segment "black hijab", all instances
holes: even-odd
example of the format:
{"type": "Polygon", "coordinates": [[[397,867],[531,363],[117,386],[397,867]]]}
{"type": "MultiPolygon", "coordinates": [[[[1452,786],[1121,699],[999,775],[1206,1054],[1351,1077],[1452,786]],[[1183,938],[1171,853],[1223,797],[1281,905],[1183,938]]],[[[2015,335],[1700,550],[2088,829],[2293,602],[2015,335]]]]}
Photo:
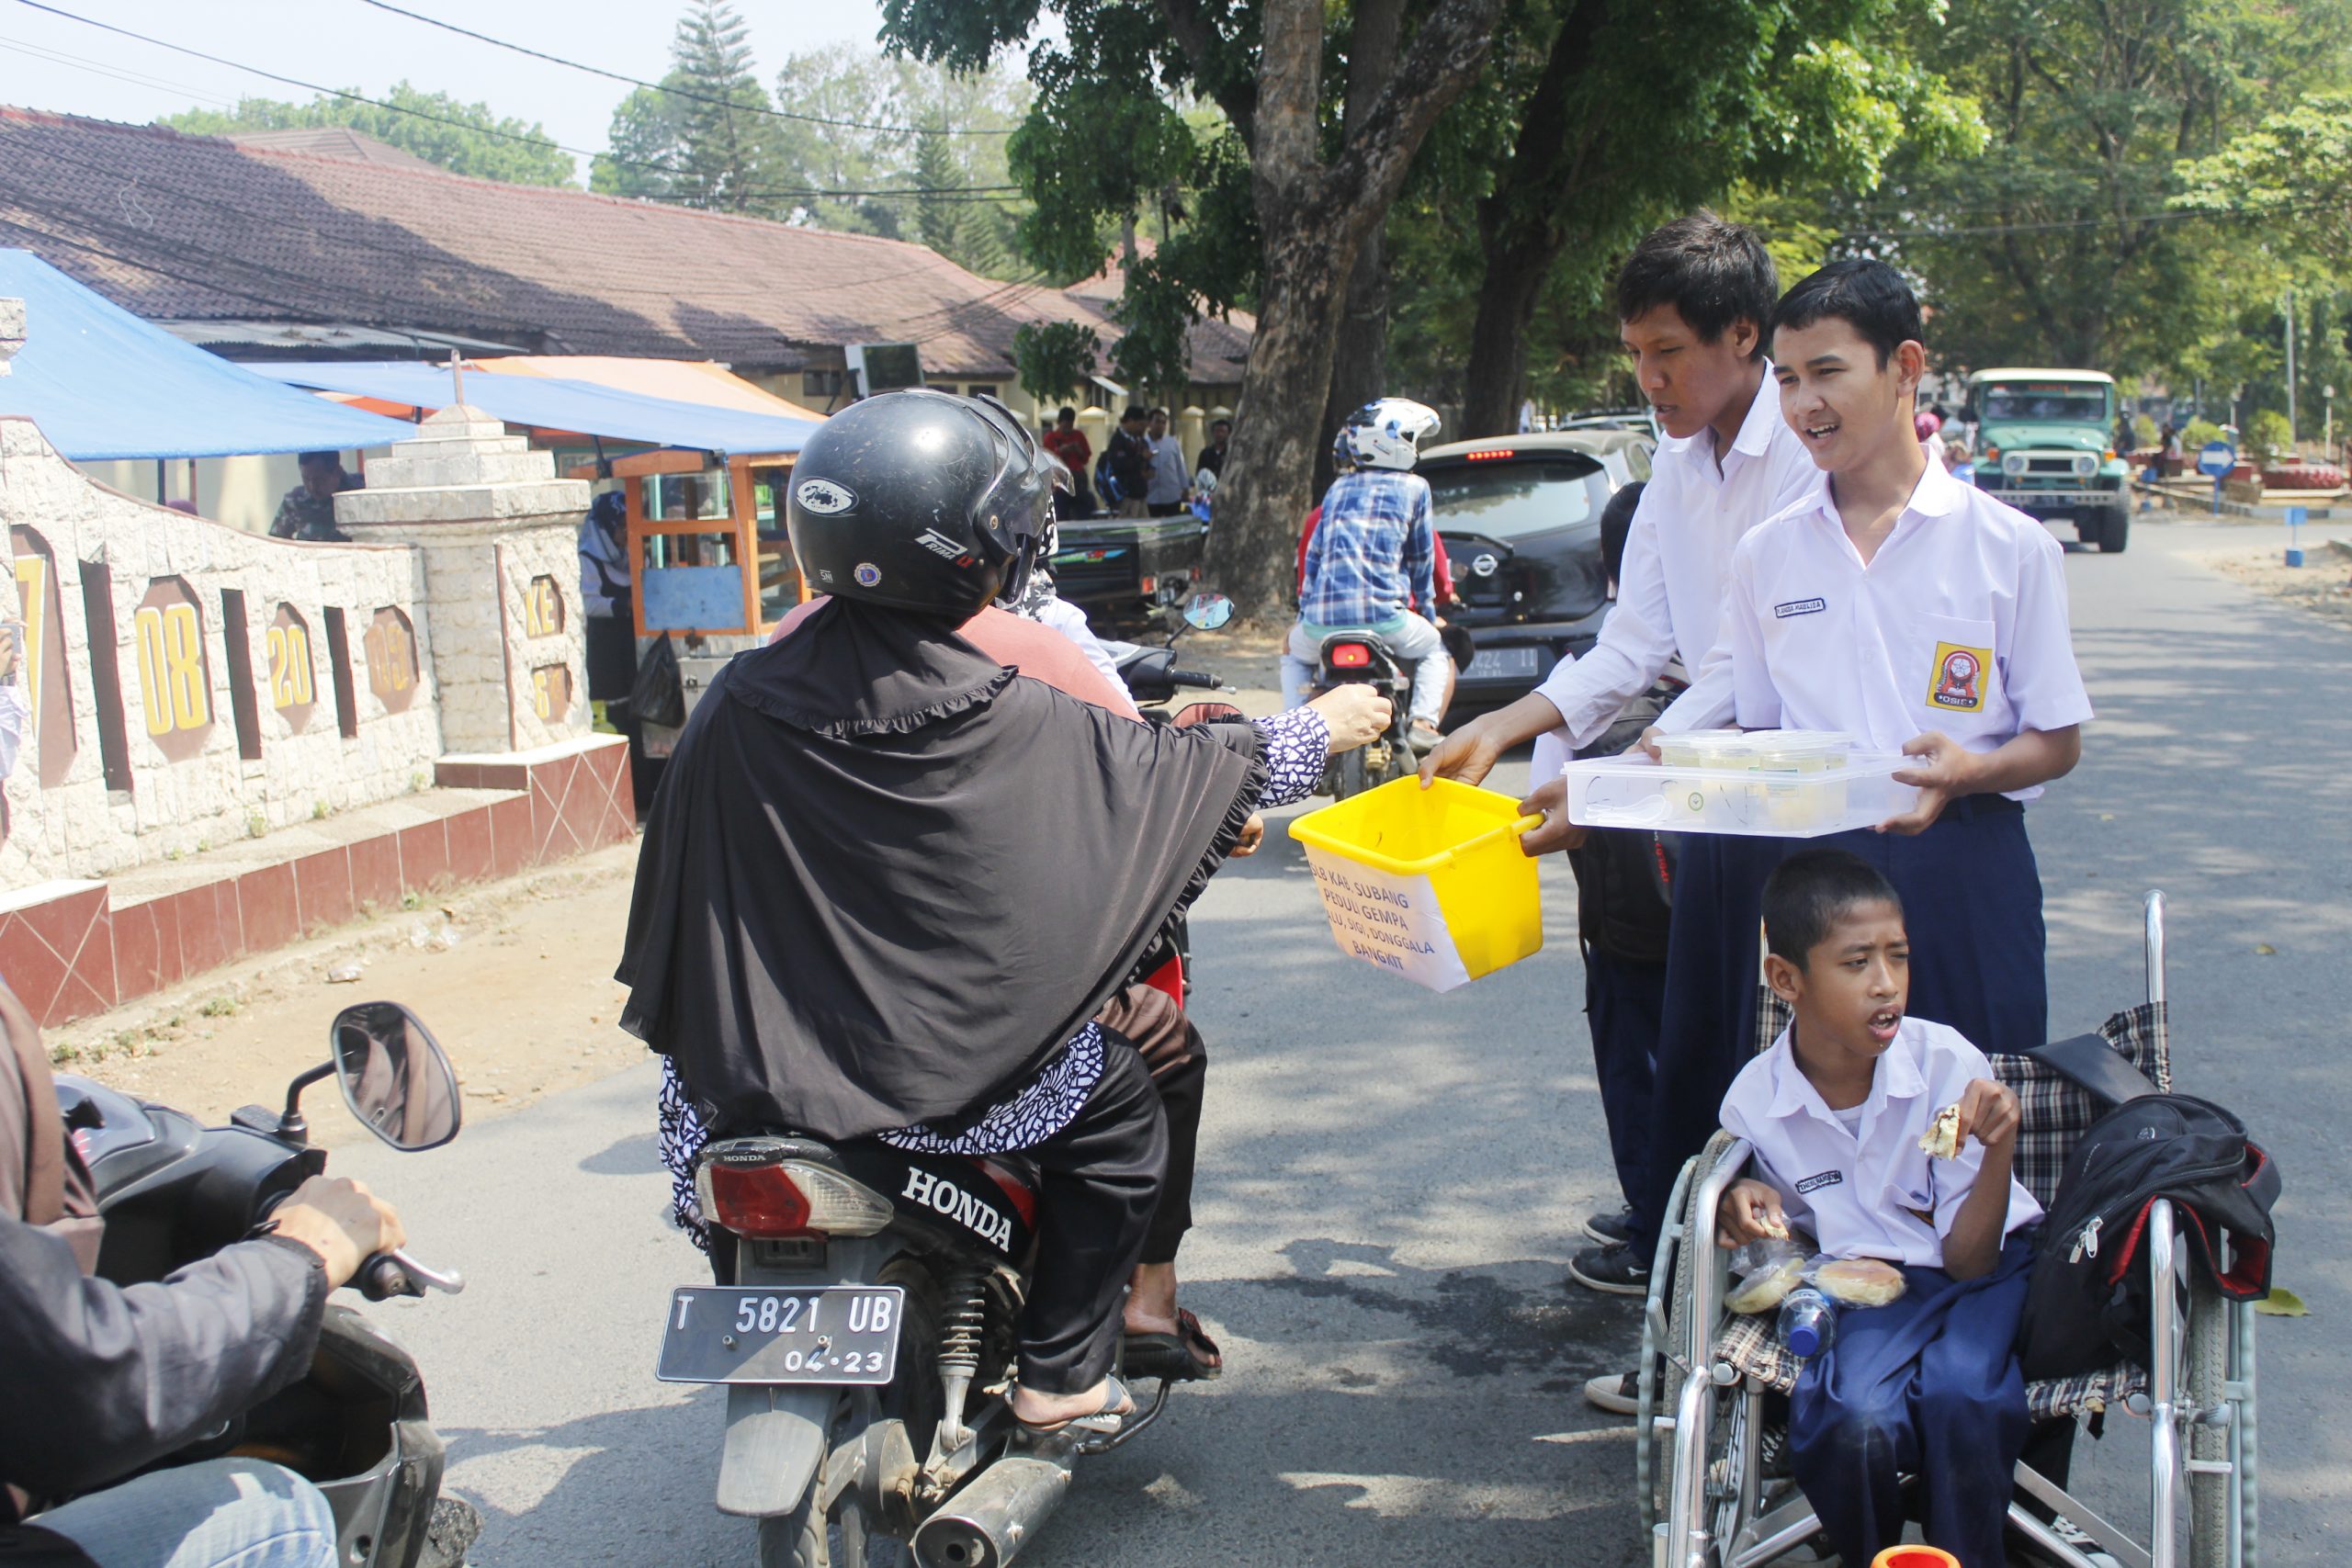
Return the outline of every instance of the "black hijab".
{"type": "Polygon", "coordinates": [[[781,1126],[837,1139],[917,1123],[957,1125],[1032,1077],[1115,989],[1163,925],[1231,846],[1263,784],[1248,727],[1155,728],[1091,706],[989,659],[944,621],[835,598],[775,644],[737,657],[707,691],[671,758],[645,833],[619,979],[632,987],[622,1025],[667,1055],[716,1132],[781,1126]]]}

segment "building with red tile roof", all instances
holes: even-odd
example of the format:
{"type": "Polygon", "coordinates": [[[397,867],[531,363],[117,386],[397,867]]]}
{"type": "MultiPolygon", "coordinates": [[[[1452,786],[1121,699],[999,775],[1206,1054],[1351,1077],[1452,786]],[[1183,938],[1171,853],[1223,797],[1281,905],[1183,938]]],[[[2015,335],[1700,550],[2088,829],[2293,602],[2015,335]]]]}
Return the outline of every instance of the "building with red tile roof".
{"type": "MultiPolygon", "coordinates": [[[[127,310],[234,358],[512,353],[709,359],[820,409],[838,383],[847,344],[917,342],[929,380],[1013,391],[1012,336],[1025,321],[1077,320],[1114,339],[1098,282],[1071,290],[980,278],[920,244],[558,187],[502,185],[381,156],[345,137],[209,137],[0,107],[0,243],[25,247],[127,310]]],[[[1194,400],[1232,402],[1248,349],[1248,319],[1204,321],[1194,332],[1194,400]]]]}

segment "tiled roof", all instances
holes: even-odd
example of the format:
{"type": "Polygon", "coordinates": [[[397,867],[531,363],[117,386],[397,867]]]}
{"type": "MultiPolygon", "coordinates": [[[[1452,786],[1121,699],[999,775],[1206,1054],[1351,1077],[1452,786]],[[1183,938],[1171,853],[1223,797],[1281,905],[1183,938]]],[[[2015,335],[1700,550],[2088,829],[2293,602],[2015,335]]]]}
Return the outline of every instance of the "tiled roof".
{"type": "Polygon", "coordinates": [[[288,152],[418,169],[432,169],[437,165],[389,143],[342,126],[320,127],[229,133],[226,139],[242,147],[269,152],[288,152]]]}
{"type": "Polygon", "coordinates": [[[1023,321],[1070,319],[1098,323],[1100,306],[1045,287],[981,279],[921,245],[552,187],[512,186],[381,163],[243,146],[226,140],[0,107],[0,243],[22,245],[131,311],[154,321],[331,321],[451,333],[558,353],[711,358],[758,372],[838,362],[834,350],[854,342],[918,341],[927,372],[1009,377],[1013,333],[1023,321]]]}

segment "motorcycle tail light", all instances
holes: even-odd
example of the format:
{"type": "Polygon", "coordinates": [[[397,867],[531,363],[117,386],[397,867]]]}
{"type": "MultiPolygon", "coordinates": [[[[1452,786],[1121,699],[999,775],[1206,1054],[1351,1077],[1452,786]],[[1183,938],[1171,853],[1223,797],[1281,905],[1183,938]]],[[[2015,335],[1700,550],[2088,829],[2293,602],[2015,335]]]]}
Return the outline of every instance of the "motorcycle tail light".
{"type": "Polygon", "coordinates": [[[1329,661],[1334,668],[1346,669],[1366,668],[1372,663],[1370,649],[1364,644],[1340,644],[1330,649],[1329,661]]]}
{"type": "Polygon", "coordinates": [[[812,1235],[868,1235],[879,1233],[892,1218],[892,1205],[861,1183],[809,1160],[762,1160],[759,1149],[742,1146],[757,1140],[741,1140],[705,1159],[696,1173],[697,1196],[704,1217],[740,1235],[772,1239],[812,1235]]]}

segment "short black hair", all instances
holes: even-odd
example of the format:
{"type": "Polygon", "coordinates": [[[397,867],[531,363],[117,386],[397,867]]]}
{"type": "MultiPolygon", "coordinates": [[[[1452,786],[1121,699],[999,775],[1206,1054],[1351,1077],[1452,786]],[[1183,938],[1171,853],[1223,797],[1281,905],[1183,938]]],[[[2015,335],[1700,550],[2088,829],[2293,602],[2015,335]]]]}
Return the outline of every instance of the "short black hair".
{"type": "Polygon", "coordinates": [[[1121,416],[1121,423],[1136,420],[1147,419],[1149,413],[1148,410],[1140,405],[1130,405],[1121,416]]]}
{"type": "Polygon", "coordinates": [[[315,450],[302,452],[298,455],[298,467],[305,467],[316,464],[332,464],[340,465],[340,452],[335,450],[315,450]]]}
{"type": "Polygon", "coordinates": [[[1781,862],[1766,881],[1760,900],[1769,952],[1804,970],[1812,949],[1825,940],[1837,921],[1860,904],[1884,901],[1901,911],[1902,902],[1894,888],[1878,870],[1849,851],[1818,847],[1795,852],[1781,862]]]}
{"type": "Polygon", "coordinates": [[[1902,342],[1925,340],[1922,315],[1917,295],[1897,270],[1883,261],[1850,258],[1828,264],[1799,282],[1781,299],[1770,318],[1772,333],[1787,328],[1805,328],[1830,317],[1846,321],[1871,345],[1882,370],[1902,342]]]}
{"type": "Polygon", "coordinates": [[[1072,406],[1064,405],[1057,411],[1057,420],[1074,420],[1076,416],[1076,411],[1072,406]]]}
{"type": "Polygon", "coordinates": [[[1220,429],[1229,430],[1233,428],[1233,421],[1227,418],[1218,418],[1211,423],[1210,428],[1212,432],[1220,429]]]}
{"type": "Polygon", "coordinates": [[[1613,493],[1604,507],[1600,522],[1600,547],[1606,575],[1612,581],[1621,581],[1623,559],[1634,516],[1646,481],[1636,480],[1613,493]]]}
{"type": "Polygon", "coordinates": [[[1619,272],[1617,282],[1617,306],[1620,321],[1631,321],[1660,305],[1670,305],[1703,342],[1715,343],[1739,319],[1753,321],[1759,340],[1750,357],[1761,355],[1779,288],[1776,269],[1761,242],[1748,227],[1726,221],[1704,209],[1654,230],[1635,246],[1619,272]]]}

